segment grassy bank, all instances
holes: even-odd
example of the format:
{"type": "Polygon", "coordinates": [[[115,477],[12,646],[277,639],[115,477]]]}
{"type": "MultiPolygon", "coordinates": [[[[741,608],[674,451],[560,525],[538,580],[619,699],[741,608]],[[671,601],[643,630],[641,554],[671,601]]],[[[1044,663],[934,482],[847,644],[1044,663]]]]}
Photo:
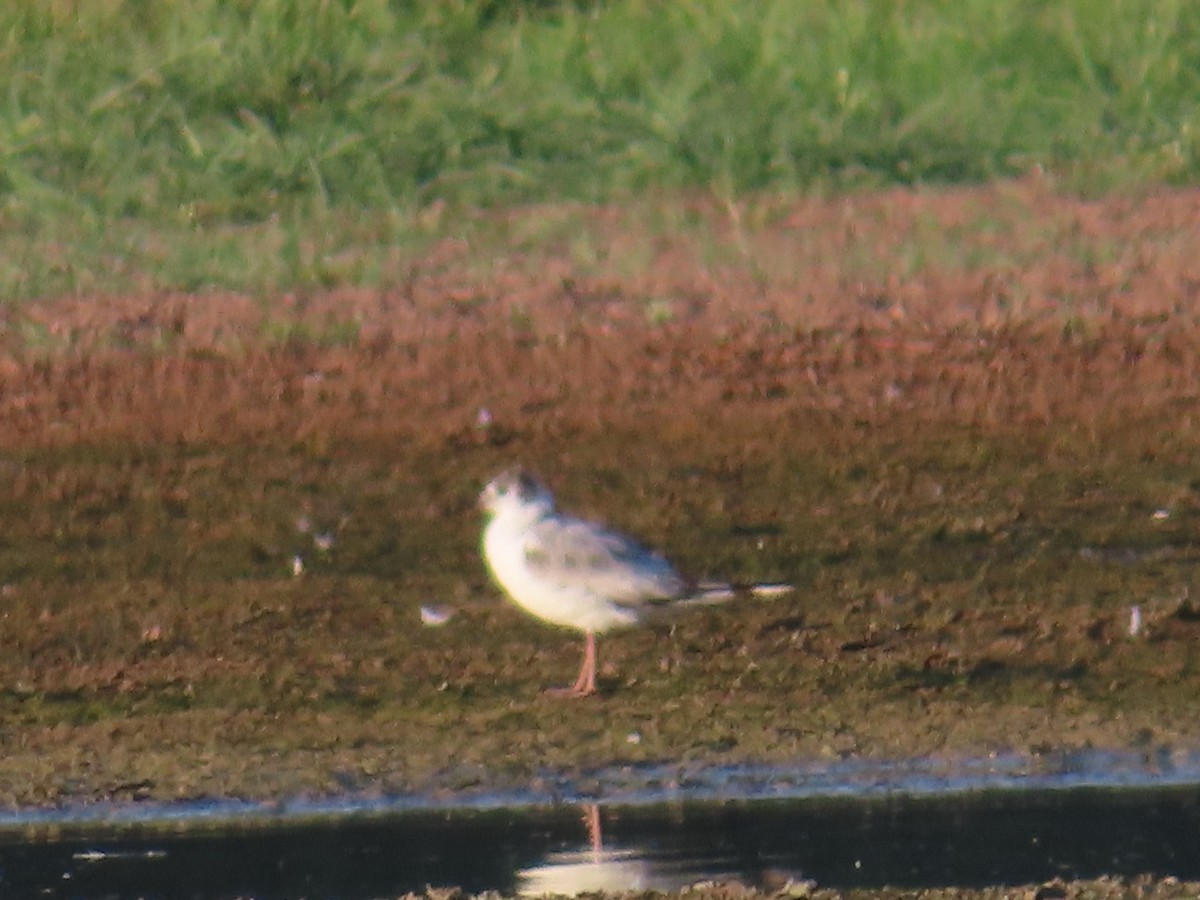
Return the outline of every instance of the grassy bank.
{"type": "Polygon", "coordinates": [[[813,188],[989,179],[1041,167],[1086,190],[1134,182],[1190,182],[1200,166],[1195,129],[1199,92],[1200,30],[1182,0],[1075,0],[1045,8],[1018,1],[806,3],[755,0],[588,4],[452,2],[418,5],[359,2],[247,3],[27,2],[0,8],[0,80],[8,86],[0,112],[0,294],[8,299],[51,294],[216,286],[255,290],[392,282],[404,278],[408,249],[463,226],[461,212],[504,203],[620,199],[642,191],[703,191],[725,197],[813,188]]]}

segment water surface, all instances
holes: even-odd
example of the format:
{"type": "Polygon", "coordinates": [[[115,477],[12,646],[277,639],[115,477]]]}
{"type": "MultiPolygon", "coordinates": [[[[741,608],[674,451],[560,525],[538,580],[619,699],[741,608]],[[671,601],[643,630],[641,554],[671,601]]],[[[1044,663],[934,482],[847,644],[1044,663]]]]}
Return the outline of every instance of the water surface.
{"type": "Polygon", "coordinates": [[[684,778],[668,767],[607,775],[610,798],[565,797],[582,786],[566,778],[510,795],[484,794],[451,806],[447,798],[346,798],[275,805],[221,803],[9,813],[0,843],[0,896],[71,898],[381,897],[447,886],[529,895],[607,890],[670,890],[707,881],[733,880],[768,889],[803,880],[834,888],[893,886],[911,888],[1021,884],[1048,880],[1150,874],[1200,880],[1200,787],[1190,755],[1118,756],[1090,752],[1041,760],[996,759],[955,767],[929,761],[891,764],[839,763],[803,770],[762,769],[708,770],[684,778]]]}

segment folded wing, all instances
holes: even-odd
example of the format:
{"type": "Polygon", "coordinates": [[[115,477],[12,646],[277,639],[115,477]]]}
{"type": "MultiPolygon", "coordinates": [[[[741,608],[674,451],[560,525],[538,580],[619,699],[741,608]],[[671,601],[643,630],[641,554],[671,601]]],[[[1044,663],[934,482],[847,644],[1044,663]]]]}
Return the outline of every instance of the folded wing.
{"type": "Polygon", "coordinates": [[[619,604],[637,604],[680,597],[688,592],[689,584],[665,558],[626,536],[597,524],[577,519],[554,517],[537,522],[528,532],[524,554],[528,566],[540,575],[564,588],[584,590],[619,604]]]}

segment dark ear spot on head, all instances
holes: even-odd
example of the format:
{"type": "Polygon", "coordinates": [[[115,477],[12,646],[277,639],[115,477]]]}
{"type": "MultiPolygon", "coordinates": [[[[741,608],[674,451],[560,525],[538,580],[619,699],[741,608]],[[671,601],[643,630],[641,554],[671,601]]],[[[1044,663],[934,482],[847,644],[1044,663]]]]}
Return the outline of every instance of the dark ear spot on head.
{"type": "Polygon", "coordinates": [[[539,485],[536,479],[526,471],[522,470],[518,473],[517,482],[519,492],[522,497],[529,497],[535,494],[539,491],[539,485]]]}

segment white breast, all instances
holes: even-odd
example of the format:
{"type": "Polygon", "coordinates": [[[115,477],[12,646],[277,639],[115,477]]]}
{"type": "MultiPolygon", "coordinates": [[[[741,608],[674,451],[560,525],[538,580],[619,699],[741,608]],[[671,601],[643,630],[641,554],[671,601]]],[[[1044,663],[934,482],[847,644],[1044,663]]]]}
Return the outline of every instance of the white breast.
{"type": "Polygon", "coordinates": [[[550,623],[591,633],[600,633],[619,627],[637,624],[639,617],[636,609],[615,604],[610,599],[580,587],[558,584],[530,568],[527,561],[522,522],[511,522],[506,516],[494,516],[483,532],[483,556],[494,578],[513,601],[530,613],[550,623]]]}

